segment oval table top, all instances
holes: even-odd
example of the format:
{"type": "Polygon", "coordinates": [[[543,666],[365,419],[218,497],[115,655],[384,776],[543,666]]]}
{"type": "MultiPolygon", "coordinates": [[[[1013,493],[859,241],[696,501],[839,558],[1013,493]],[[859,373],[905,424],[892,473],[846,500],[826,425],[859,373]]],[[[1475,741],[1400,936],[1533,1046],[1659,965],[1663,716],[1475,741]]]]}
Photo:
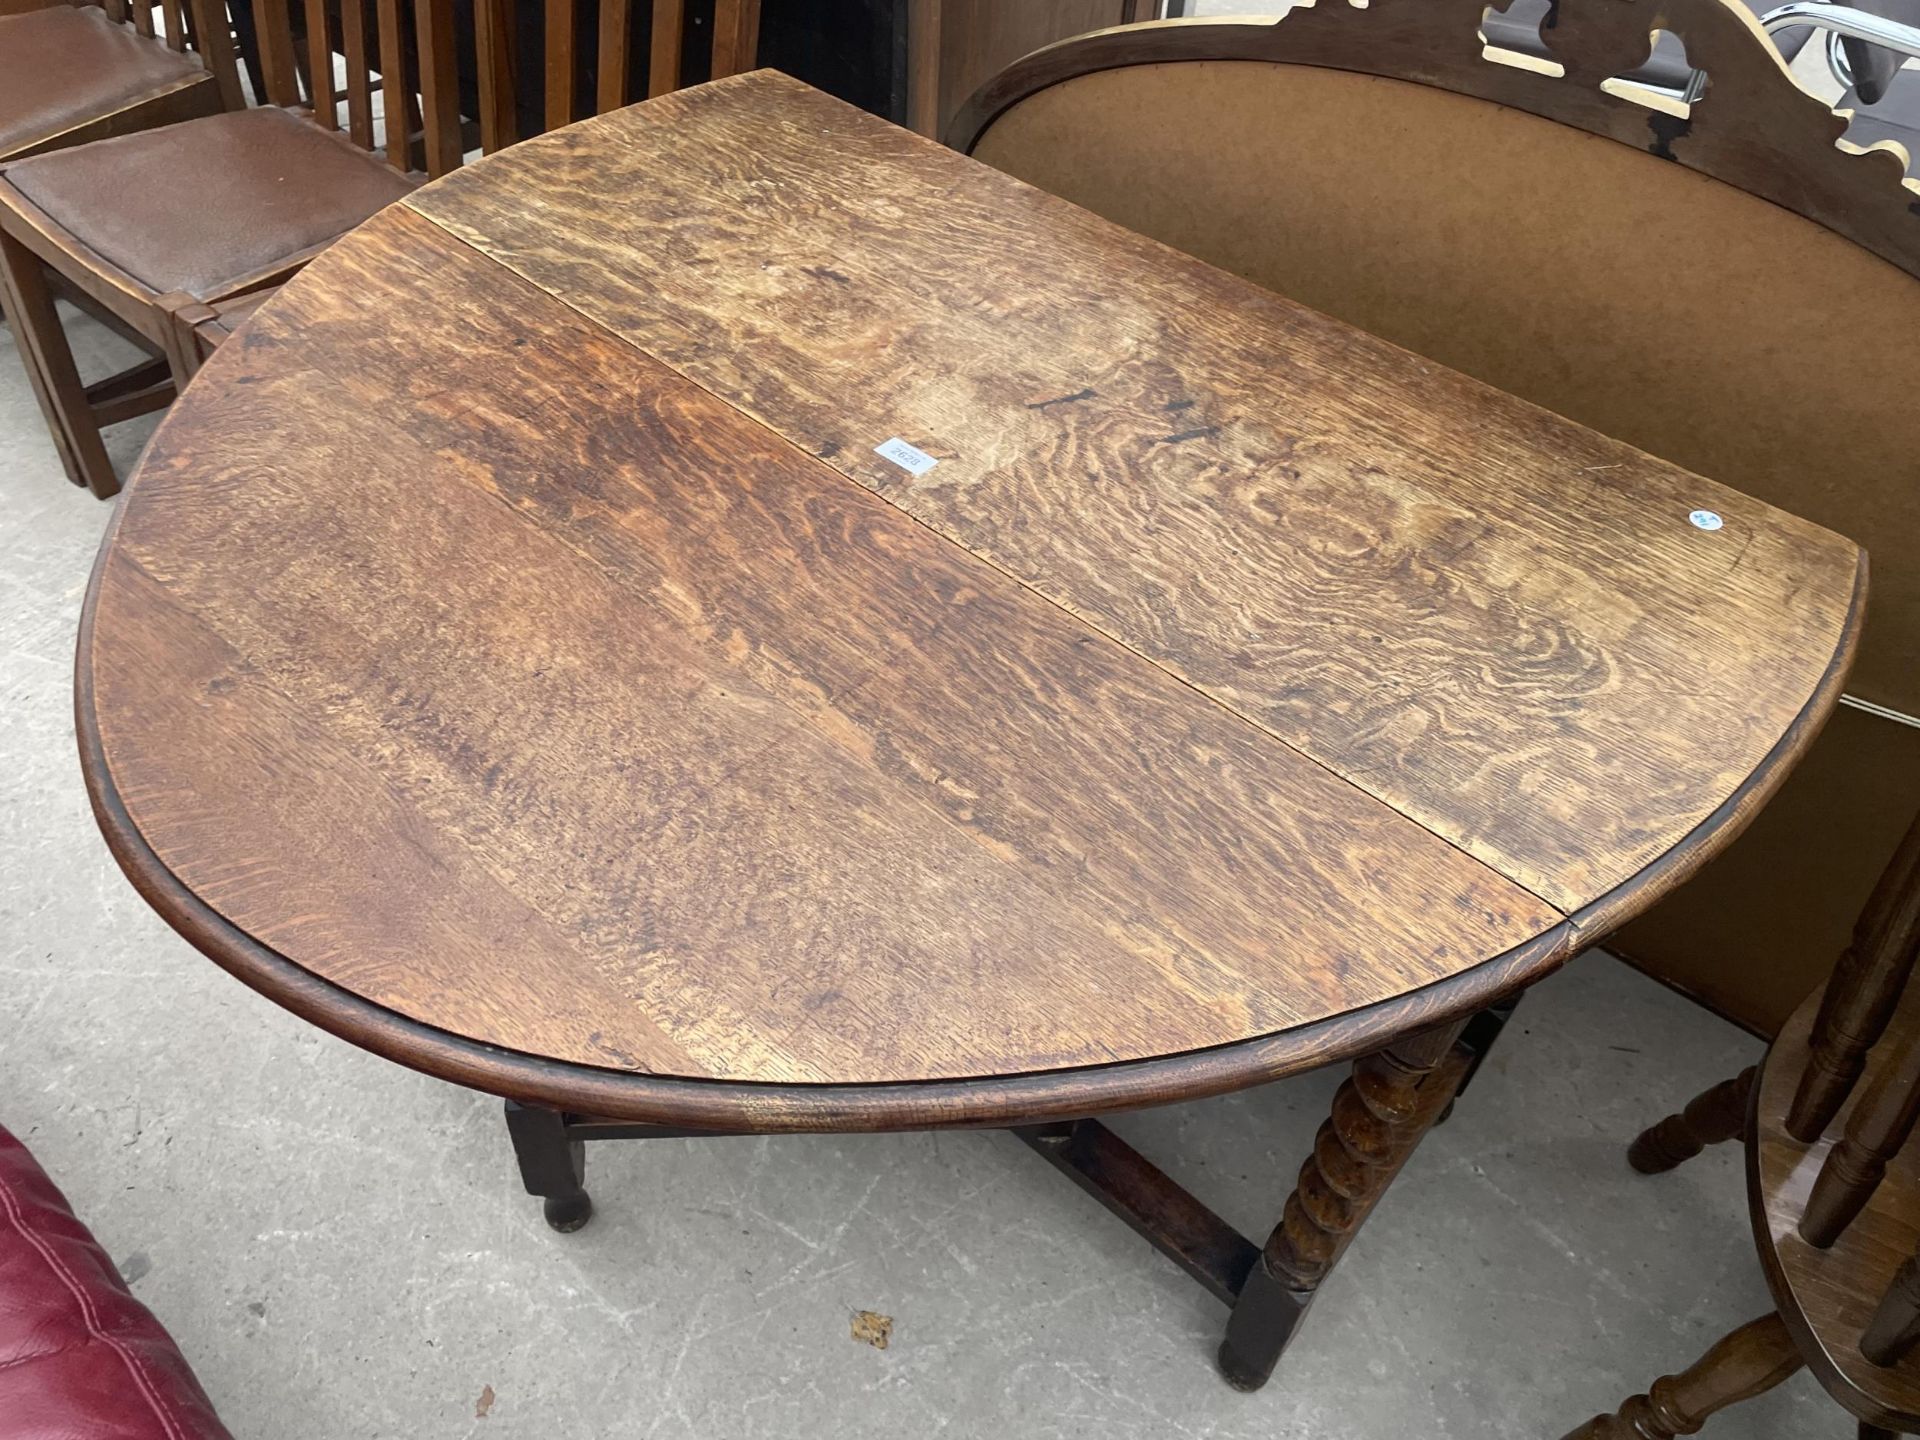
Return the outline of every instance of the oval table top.
{"type": "Polygon", "coordinates": [[[1860,620],[1865,558],[1854,544],[1279,298],[769,72],[677,93],[519,145],[424,188],[327,251],[214,357],[155,435],[101,551],[83,625],[77,710],[95,806],[117,855],[155,907],[214,959],[322,1026],[426,1071],[513,1096],[624,1118],[734,1130],[1005,1122],[1214,1093],[1359,1051],[1525,984],[1642,908],[1733,836],[1835,703],[1860,620]]]}

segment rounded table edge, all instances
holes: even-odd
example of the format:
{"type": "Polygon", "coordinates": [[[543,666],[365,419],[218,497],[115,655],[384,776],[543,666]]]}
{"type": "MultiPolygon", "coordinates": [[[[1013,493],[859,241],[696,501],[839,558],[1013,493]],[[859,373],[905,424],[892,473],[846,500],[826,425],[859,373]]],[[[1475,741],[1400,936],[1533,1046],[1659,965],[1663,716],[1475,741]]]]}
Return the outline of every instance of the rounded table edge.
{"type": "Polygon", "coordinates": [[[1732,844],[1765,807],[1816,740],[1839,703],[1859,647],[1867,602],[1869,570],[1867,552],[1856,548],[1857,562],[1848,611],[1827,665],[1804,705],[1762,760],[1719,806],[1665,853],[1567,917],[1579,937],[1576,951],[1596,945],[1680,886],[1732,844]]]}
{"type": "Polygon", "coordinates": [[[725,1133],[848,1132],[943,1128],[997,1128],[1210,1098],[1365,1054],[1410,1031],[1462,1018],[1536,982],[1647,908],[1732,842],[1794,766],[1834,708],[1857,646],[1866,588],[1866,556],[1861,552],[1851,606],[1834,655],[1807,704],[1749,778],[1679,845],[1598,900],[1512,949],[1439,981],[1339,1016],[1208,1049],[1094,1066],[966,1079],[813,1084],[737,1081],[614,1070],[510,1050],[411,1019],[315,974],[239,929],[180,881],[146,842],[112,785],[93,703],[91,656],[97,596],[136,483],[129,486],[102,538],[84,599],[76,648],[75,727],[90,804],[110,851],[138,893],[183,938],[243,983],[326,1032],[422,1073],[502,1097],[612,1119],[725,1133]]]}

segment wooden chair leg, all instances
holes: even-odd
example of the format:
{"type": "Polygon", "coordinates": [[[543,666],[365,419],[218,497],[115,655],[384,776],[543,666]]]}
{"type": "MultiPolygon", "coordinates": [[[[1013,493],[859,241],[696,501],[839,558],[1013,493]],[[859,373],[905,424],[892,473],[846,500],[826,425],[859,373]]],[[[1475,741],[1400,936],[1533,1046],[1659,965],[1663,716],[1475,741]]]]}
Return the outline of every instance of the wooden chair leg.
{"type": "Polygon", "coordinates": [[[1889,1430],[1862,1420],[1859,1425],[1857,1433],[1857,1440],[1901,1440],[1895,1431],[1889,1430]]]}
{"type": "Polygon", "coordinates": [[[1698,1432],[1709,1417],[1725,1407],[1770,1390],[1801,1368],[1804,1362],[1778,1314],[1769,1314],[1738,1329],[1712,1346],[1700,1360],[1680,1374],[1657,1379],[1646,1393],[1631,1397],[1615,1414],[1598,1416],[1568,1434],[1564,1440],[1668,1440],[1698,1432]]]}
{"type": "Polygon", "coordinates": [[[11,236],[0,230],[0,301],[68,477],[103,499],[116,494],[121,486],[115,476],[38,257],[11,236]]]}
{"type": "Polygon", "coordinates": [[[1268,1381],[1296,1326],[1322,1282],[1389,1184],[1457,1091],[1472,1062],[1472,1053],[1455,1044],[1465,1024],[1454,1023],[1405,1037],[1384,1050],[1361,1058],[1336,1094],[1330,1119],[1323,1124],[1277,1226],[1238,1296],[1219,1353],[1219,1366],[1229,1382],[1242,1389],[1257,1389],[1268,1381]]]}
{"type": "Polygon", "coordinates": [[[505,1118],[527,1193],[543,1198],[543,1211],[548,1224],[557,1231],[572,1232],[582,1228],[592,1216],[592,1201],[584,1187],[584,1142],[568,1139],[565,1117],[555,1110],[505,1101],[505,1118]]]}
{"type": "Polygon", "coordinates": [[[1678,1114],[1671,1115],[1639,1134],[1628,1149],[1628,1160],[1633,1169],[1647,1175],[1668,1171],[1701,1153],[1707,1146],[1743,1138],[1746,1129],[1749,1096],[1756,1072],[1751,1066],[1735,1078],[1717,1084],[1694,1099],[1678,1114]]]}

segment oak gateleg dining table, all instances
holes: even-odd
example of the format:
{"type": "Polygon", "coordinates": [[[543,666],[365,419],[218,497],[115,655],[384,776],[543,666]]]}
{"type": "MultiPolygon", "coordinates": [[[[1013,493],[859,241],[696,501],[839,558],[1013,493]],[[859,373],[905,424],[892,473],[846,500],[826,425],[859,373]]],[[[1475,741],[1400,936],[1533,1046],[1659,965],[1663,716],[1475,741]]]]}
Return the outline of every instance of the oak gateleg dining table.
{"type": "Polygon", "coordinates": [[[161,425],[118,507],[86,597],[77,674],[77,726],[95,812],[117,859],[152,906],[217,964],[312,1023],[402,1064],[503,1097],[524,1183],[562,1231],[587,1221],[583,1142],[626,1136],[1004,1127],[1094,1193],[1231,1307],[1220,1363],[1237,1385],[1263,1384],[1329,1268],[1527,988],[1664,894],[1727,844],[1790,770],[1836,702],[1862,620],[1866,559],[1854,543],[1301,307],[772,73],[758,72],[667,96],[526,142],[426,186],[329,249],[221,348],[161,425]],[[1346,1059],[1355,1063],[1269,1237],[1240,1235],[1096,1117],[1230,1092],[1346,1059]]]}

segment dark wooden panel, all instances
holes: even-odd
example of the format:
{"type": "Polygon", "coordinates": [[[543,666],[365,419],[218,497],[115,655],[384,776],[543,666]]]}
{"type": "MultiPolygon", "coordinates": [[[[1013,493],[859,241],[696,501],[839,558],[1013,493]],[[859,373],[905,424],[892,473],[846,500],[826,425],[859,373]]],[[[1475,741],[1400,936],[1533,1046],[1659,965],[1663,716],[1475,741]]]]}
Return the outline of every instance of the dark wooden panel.
{"type": "Polygon", "coordinates": [[[777,76],[759,74],[692,91],[460,176],[407,202],[1014,577],[1567,911],[1589,905],[1672,849],[1738,790],[1824,683],[1856,620],[1860,552],[1844,540],[1215,271],[777,76]],[[897,435],[939,460],[918,478],[873,453],[897,435]],[[1724,517],[1711,533],[1688,524],[1698,508],[1724,517]]]}
{"type": "Polygon", "coordinates": [[[990,77],[1028,53],[1071,36],[1128,22],[1131,0],[1052,0],[1040,5],[1027,0],[942,0],[935,6],[910,7],[910,25],[935,31],[925,71],[913,74],[912,84],[932,90],[924,121],[913,126],[921,133],[938,138],[956,111],[990,77]]]}

